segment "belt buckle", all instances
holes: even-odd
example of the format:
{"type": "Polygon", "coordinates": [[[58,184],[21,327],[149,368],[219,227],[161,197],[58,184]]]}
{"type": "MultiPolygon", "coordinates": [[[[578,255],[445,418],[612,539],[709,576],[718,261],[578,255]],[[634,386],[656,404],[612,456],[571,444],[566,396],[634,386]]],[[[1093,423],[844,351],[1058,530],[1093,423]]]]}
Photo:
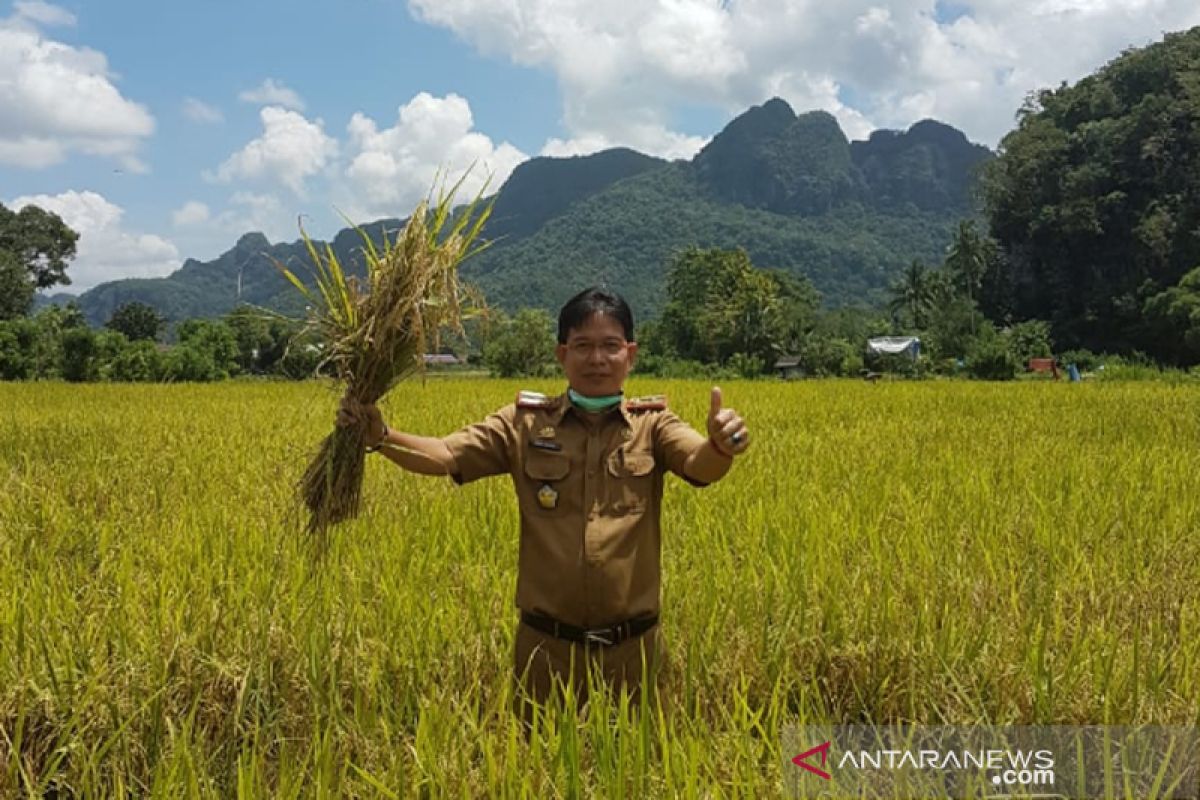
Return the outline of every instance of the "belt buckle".
{"type": "Polygon", "coordinates": [[[611,635],[612,629],[593,629],[584,631],[584,639],[587,644],[598,644],[604,646],[612,646],[613,642],[611,635]]]}

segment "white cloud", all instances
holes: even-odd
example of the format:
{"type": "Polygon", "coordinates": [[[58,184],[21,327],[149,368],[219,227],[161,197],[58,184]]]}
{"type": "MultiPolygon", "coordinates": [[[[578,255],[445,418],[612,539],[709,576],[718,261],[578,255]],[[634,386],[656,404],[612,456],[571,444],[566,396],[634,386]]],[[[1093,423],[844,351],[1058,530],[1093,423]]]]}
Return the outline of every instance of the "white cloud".
{"type": "Polygon", "coordinates": [[[18,3],[16,15],[0,21],[0,163],[36,169],[62,162],[71,152],[114,158],[129,171],[144,171],[145,167],[135,154],[141,141],[153,133],[155,121],[145,107],[120,95],[104,54],[88,48],[72,46],[45,38],[32,22],[65,24],[75,18],[58,8],[42,2],[18,3]]]}
{"type": "Polygon", "coordinates": [[[224,117],[220,109],[192,97],[185,97],[182,108],[185,116],[193,122],[205,124],[214,124],[224,122],[224,117]]]}
{"type": "Polygon", "coordinates": [[[272,241],[290,241],[298,238],[297,213],[295,205],[285,202],[277,195],[267,192],[237,191],[230,197],[226,207],[218,213],[212,213],[189,227],[188,241],[195,244],[199,251],[215,256],[231,247],[240,236],[250,232],[261,232],[272,241]]]}
{"type": "Polygon", "coordinates": [[[229,201],[235,207],[226,211],[216,220],[222,228],[238,235],[253,231],[263,232],[271,241],[289,240],[297,238],[296,219],[295,212],[288,209],[276,195],[266,193],[236,192],[229,201]]]}
{"type": "Polygon", "coordinates": [[[66,272],[71,279],[70,291],[82,292],[104,281],[133,277],[157,277],[169,274],[180,266],[179,254],[174,244],[158,236],[124,230],[122,226],[123,209],[95,192],[71,190],[57,195],[39,195],[18,197],[9,204],[14,210],[32,204],[59,215],[67,225],[80,234],[77,246],[77,255],[66,272]]]}
{"type": "Polygon", "coordinates": [[[544,156],[561,157],[585,155],[620,146],[627,146],[668,159],[690,159],[709,140],[705,137],[689,136],[671,131],[660,124],[627,125],[620,136],[613,138],[603,133],[586,133],[580,136],[564,139],[552,137],[545,142],[540,154],[544,156]]]}
{"type": "Polygon", "coordinates": [[[77,20],[74,14],[62,8],[40,0],[23,0],[14,4],[17,16],[45,26],[74,26],[77,20]]]}
{"type": "Polygon", "coordinates": [[[961,127],[972,138],[992,145],[1013,126],[1013,116],[1028,91],[1079,79],[1130,47],[1156,40],[1165,31],[1200,25],[1200,5],[1193,0],[964,0],[965,15],[939,23],[935,0],[847,0],[837,3],[802,3],[792,0],[648,0],[634,4],[619,0],[408,0],[411,11],[421,20],[450,29],[483,53],[505,57],[518,64],[548,68],[558,76],[569,140],[551,139],[545,153],[570,153],[619,144],[666,156],[686,155],[699,141],[673,132],[673,110],[704,105],[732,114],[779,94],[799,112],[819,107],[833,113],[853,138],[877,127],[905,127],[927,115],[961,127]]]}
{"type": "MultiPolygon", "coordinates": [[[[235,191],[221,206],[213,206],[193,200],[172,211],[173,241],[186,256],[204,261],[213,259],[230,249],[245,233],[260,232],[273,242],[296,240],[299,236],[296,217],[303,209],[298,207],[294,200],[285,200],[273,192],[235,191]]],[[[309,225],[318,238],[329,233],[329,229],[323,225],[309,225]]]]}
{"type": "Polygon", "coordinates": [[[361,112],[353,114],[341,143],[325,133],[322,120],[311,121],[296,112],[276,107],[262,109],[263,133],[203,176],[210,181],[226,183],[256,181],[259,186],[239,188],[225,208],[205,214],[191,203],[175,211],[176,226],[187,225],[187,242],[211,253],[219,237],[231,238],[257,229],[274,241],[297,239],[297,215],[312,214],[305,221],[313,235],[320,236],[342,227],[338,210],[358,222],[408,214],[440,178],[451,183],[466,175],[460,197],[473,196],[486,186],[495,192],[527,155],[507,142],[497,143],[476,128],[468,101],[454,93],[440,98],[423,92],[399,107],[395,121],[386,128],[361,112]],[[319,201],[306,207],[302,202],[310,188],[319,201]],[[291,190],[281,197],[278,188],[291,190]]]}
{"type": "Polygon", "coordinates": [[[202,225],[210,220],[210,211],[207,205],[198,201],[189,201],[172,213],[172,222],[175,227],[184,227],[202,225]]]}
{"type": "Polygon", "coordinates": [[[353,218],[362,219],[405,215],[430,190],[439,170],[444,170],[449,181],[457,180],[468,168],[472,168],[461,190],[464,197],[478,192],[490,176],[489,190],[495,191],[527,156],[507,142],[497,145],[486,135],[474,130],[474,120],[467,100],[453,93],[441,98],[422,92],[400,107],[396,124],[381,130],[375,121],[360,113],[355,113],[348,126],[348,164],[343,174],[347,183],[339,188],[339,204],[353,218]]]}
{"type": "Polygon", "coordinates": [[[324,171],[338,155],[337,141],[325,134],[323,120],[310,121],[300,114],[280,107],[268,106],[260,111],[263,128],[263,134],[232,155],[213,173],[206,173],[206,177],[217,182],[227,183],[237,180],[261,180],[285,186],[298,196],[305,195],[305,180],[324,171]]]}
{"type": "Polygon", "coordinates": [[[241,91],[238,96],[240,101],[254,104],[280,106],[297,111],[304,111],[305,103],[298,93],[273,78],[267,78],[255,89],[241,91]]]}

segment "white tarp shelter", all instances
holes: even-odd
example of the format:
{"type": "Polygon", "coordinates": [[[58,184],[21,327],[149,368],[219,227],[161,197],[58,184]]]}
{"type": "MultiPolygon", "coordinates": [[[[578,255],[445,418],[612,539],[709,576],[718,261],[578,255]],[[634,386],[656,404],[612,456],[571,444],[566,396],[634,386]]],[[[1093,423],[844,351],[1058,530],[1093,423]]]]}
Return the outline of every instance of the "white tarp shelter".
{"type": "Polygon", "coordinates": [[[920,338],[912,336],[891,336],[871,338],[867,342],[867,352],[873,354],[906,354],[915,360],[918,356],[920,351],[920,338]]]}

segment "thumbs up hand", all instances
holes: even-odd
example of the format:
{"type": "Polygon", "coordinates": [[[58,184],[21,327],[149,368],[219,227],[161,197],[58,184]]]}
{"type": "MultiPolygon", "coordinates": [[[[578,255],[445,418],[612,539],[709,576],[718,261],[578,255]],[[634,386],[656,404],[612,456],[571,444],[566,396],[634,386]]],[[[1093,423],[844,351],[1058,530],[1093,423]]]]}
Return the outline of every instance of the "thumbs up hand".
{"type": "Polygon", "coordinates": [[[723,454],[731,457],[745,451],[749,444],[749,435],[743,419],[731,408],[722,408],[722,393],[720,387],[713,387],[710,396],[710,407],[707,422],[707,427],[710,440],[715,448],[723,454]]]}

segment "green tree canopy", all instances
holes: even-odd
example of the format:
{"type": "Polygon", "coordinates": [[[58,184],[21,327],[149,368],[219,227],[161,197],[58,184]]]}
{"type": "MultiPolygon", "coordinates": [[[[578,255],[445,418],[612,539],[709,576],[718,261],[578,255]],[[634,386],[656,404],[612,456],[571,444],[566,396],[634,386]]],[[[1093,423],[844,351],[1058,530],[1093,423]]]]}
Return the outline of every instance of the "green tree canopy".
{"type": "Polygon", "coordinates": [[[57,284],[69,284],[70,280],[66,273],[68,262],[75,256],[78,233],[70,229],[58,215],[33,205],[24,206],[20,211],[14,212],[0,204],[0,251],[12,252],[26,270],[35,289],[45,289],[57,284]]]}
{"type": "Polygon", "coordinates": [[[798,346],[811,326],[821,298],[809,282],[780,271],[756,269],[745,251],[689,248],[676,255],[668,267],[667,300],[661,319],[655,329],[651,349],[662,354],[707,363],[725,363],[736,354],[755,359],[763,366],[771,367],[780,351],[798,346]]]}
{"type": "Polygon", "coordinates": [[[529,376],[543,376],[552,373],[555,364],[554,351],[556,343],[555,322],[548,312],[540,309],[522,309],[512,319],[498,318],[495,322],[483,352],[484,362],[492,372],[502,377],[529,376]]]}
{"type": "Polygon", "coordinates": [[[14,319],[25,316],[31,307],[36,290],[33,283],[29,278],[27,270],[14,253],[6,250],[0,250],[0,321],[14,319]]]}
{"type": "Polygon", "coordinates": [[[115,310],[109,320],[105,323],[105,327],[123,334],[131,341],[148,340],[153,341],[158,339],[166,324],[166,319],[152,307],[147,304],[136,301],[132,301],[122,305],[115,310]]]}
{"type": "Polygon", "coordinates": [[[895,318],[903,318],[904,322],[922,330],[927,324],[936,300],[935,275],[918,260],[913,260],[898,281],[892,286],[888,309],[895,318]]]}
{"type": "Polygon", "coordinates": [[[1043,91],[1031,96],[1019,114],[1019,126],[1001,141],[1001,155],[985,169],[984,196],[991,232],[1002,250],[1007,265],[998,296],[985,299],[983,311],[998,319],[998,306],[1007,303],[1013,319],[1049,319],[1059,345],[1122,352],[1138,347],[1161,357],[1172,348],[1172,340],[1142,324],[1144,300],[1177,284],[1200,260],[1200,103],[1200,28],[1194,28],[1142,49],[1127,52],[1075,86],[1043,91]]]}
{"type": "Polygon", "coordinates": [[[206,363],[211,363],[212,369],[200,369],[194,365],[200,363],[197,359],[181,361],[186,365],[180,370],[188,376],[179,378],[189,380],[202,380],[223,379],[239,372],[239,346],[236,332],[221,320],[191,319],[178,324],[176,331],[180,343],[174,350],[195,350],[206,363]],[[205,377],[210,374],[216,377],[205,377]]]}
{"type": "Polygon", "coordinates": [[[1176,363],[1194,364],[1200,362],[1200,266],[1185,274],[1178,284],[1149,298],[1145,304],[1146,319],[1148,327],[1159,334],[1166,350],[1165,354],[1168,359],[1176,363]]]}

